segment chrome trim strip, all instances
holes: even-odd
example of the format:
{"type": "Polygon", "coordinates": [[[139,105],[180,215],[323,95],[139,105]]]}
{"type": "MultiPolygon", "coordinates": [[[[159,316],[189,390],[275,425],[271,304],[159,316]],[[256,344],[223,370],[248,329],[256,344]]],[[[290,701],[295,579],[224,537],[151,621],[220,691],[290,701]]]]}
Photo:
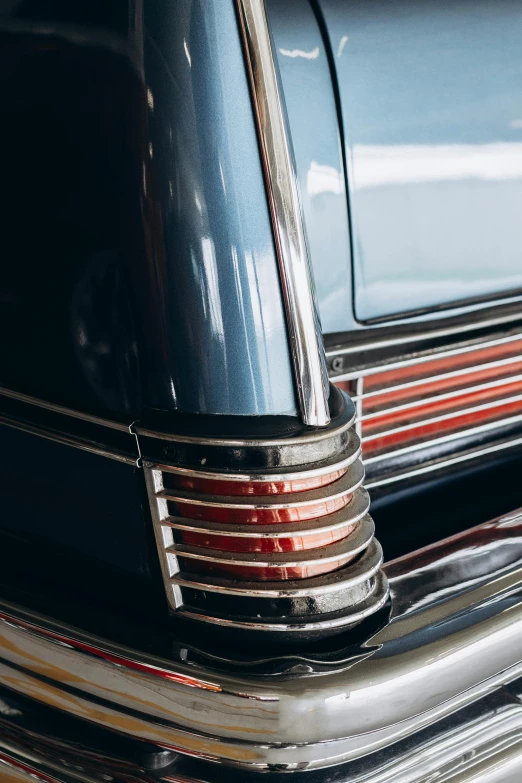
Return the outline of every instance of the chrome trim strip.
{"type": "Polygon", "coordinates": [[[136,465],[138,461],[134,458],[128,457],[116,451],[110,451],[91,442],[85,441],[47,430],[5,417],[0,414],[0,426],[6,426],[55,442],[92,453],[101,456],[113,459],[127,464],[136,465]]]}
{"type": "Polygon", "coordinates": [[[382,570],[375,577],[368,597],[358,603],[354,609],[349,615],[349,623],[346,616],[323,619],[315,619],[310,622],[293,623],[283,622],[273,623],[262,621],[256,623],[246,622],[194,612],[181,608],[180,615],[188,619],[204,622],[217,627],[273,633],[288,633],[297,630],[304,632],[331,631],[340,628],[347,630],[374,614],[385,605],[389,595],[388,582],[382,570]]]}
{"type": "Polygon", "coordinates": [[[317,305],[315,298],[304,223],[302,215],[292,144],[288,128],[284,98],[278,77],[277,67],[272,47],[264,0],[237,0],[241,28],[261,148],[278,260],[293,362],[302,419],[306,425],[326,426],[330,420],[328,401],[329,392],[324,350],[317,305]]]}
{"type": "Polygon", "coordinates": [[[372,391],[365,392],[363,391],[359,394],[352,397],[353,402],[363,399],[367,399],[374,398],[386,393],[405,390],[429,383],[452,378],[457,378],[463,375],[473,374],[486,369],[509,368],[510,365],[522,362],[522,354],[501,360],[486,363],[478,365],[474,365],[445,373],[441,373],[434,375],[429,375],[399,384],[381,387],[372,391]]]}
{"type": "Polygon", "coordinates": [[[518,696],[514,697],[507,689],[501,689],[499,693],[484,699],[474,707],[467,708],[465,717],[460,715],[454,722],[458,725],[449,725],[449,720],[443,721],[443,725],[435,724],[424,732],[425,736],[414,738],[410,746],[390,748],[380,759],[372,758],[357,763],[357,769],[346,770],[346,777],[340,777],[338,783],[433,783],[518,783],[522,778],[522,705],[518,696]]]}
{"type": "MultiPolygon", "coordinates": [[[[462,453],[455,457],[445,457],[438,461],[432,461],[417,468],[408,470],[404,470],[394,475],[366,482],[366,488],[371,489],[424,475],[475,459],[501,451],[505,451],[518,446],[522,446],[522,437],[493,445],[488,447],[462,453]]],[[[426,442],[426,446],[431,445],[426,442]]],[[[393,456],[393,452],[389,456],[393,456]]]]}
{"type": "MultiPolygon", "coordinates": [[[[339,783],[422,783],[435,780],[456,783],[518,783],[522,778],[522,715],[521,682],[517,681],[465,708],[456,716],[443,719],[408,740],[397,743],[387,750],[353,762],[336,771],[335,780],[339,783]]],[[[179,763],[172,752],[165,751],[175,762],[151,774],[131,761],[106,758],[104,754],[84,752],[66,740],[58,748],[45,745],[45,726],[42,735],[38,733],[36,746],[31,732],[24,732],[14,741],[0,742],[0,762],[13,769],[13,760],[35,772],[8,778],[9,783],[39,780],[38,772],[45,775],[51,765],[53,778],[59,773],[59,783],[73,783],[70,776],[82,783],[92,783],[121,777],[117,773],[123,769],[127,774],[143,783],[223,783],[230,779],[230,770],[196,762],[182,762],[183,772],[179,772],[179,763]],[[86,765],[95,777],[87,777],[86,765]]],[[[309,776],[305,773],[296,777],[301,783],[309,776]]]]}
{"type": "Polygon", "coordinates": [[[278,468],[278,473],[237,473],[213,472],[202,470],[197,470],[171,465],[166,465],[148,460],[143,461],[144,467],[157,469],[165,473],[169,473],[206,480],[207,479],[219,481],[275,483],[319,477],[348,467],[360,457],[361,451],[360,440],[353,430],[348,435],[347,443],[340,454],[332,461],[317,468],[305,469],[296,472],[294,466],[278,468]]]}
{"type": "Polygon", "coordinates": [[[308,520],[270,525],[242,525],[238,524],[228,525],[224,523],[196,520],[172,515],[163,520],[162,524],[178,530],[203,534],[240,538],[249,538],[256,539],[269,537],[270,539],[304,537],[337,530],[352,524],[357,521],[368,512],[370,503],[369,496],[364,488],[360,487],[354,491],[352,499],[341,510],[328,515],[308,520]]]}
{"type": "Polygon", "coordinates": [[[393,613],[390,623],[364,646],[345,670],[316,677],[261,679],[201,672],[202,688],[192,667],[125,649],[4,602],[0,607],[0,677],[8,688],[100,725],[191,755],[259,771],[278,764],[282,770],[319,768],[360,757],[391,744],[497,689],[522,673],[522,512],[516,512],[410,555],[385,567],[393,594],[393,613]]]}
{"type": "MultiPolygon", "coordinates": [[[[495,318],[491,318],[466,324],[462,323],[449,327],[432,331],[414,332],[393,338],[370,341],[363,343],[355,343],[349,346],[340,346],[326,350],[326,359],[337,356],[392,347],[414,342],[422,342],[467,332],[477,331],[515,322],[520,320],[520,311],[495,318]]],[[[397,321],[386,324],[379,324],[378,331],[389,330],[400,325],[397,321]]],[[[417,325],[409,321],[412,328],[417,325]]]]}
{"type": "Polygon", "coordinates": [[[48,760],[42,760],[32,751],[25,748],[19,751],[10,743],[0,740],[0,776],[3,783],[33,783],[40,781],[44,783],[99,783],[100,778],[86,774],[79,769],[73,769],[67,770],[63,769],[57,770],[53,762],[52,766],[48,760]]]}
{"type": "MultiPolygon", "coordinates": [[[[323,431],[318,431],[307,433],[297,436],[285,438],[273,438],[268,440],[254,439],[238,439],[209,438],[160,432],[136,425],[135,430],[138,435],[162,440],[207,446],[240,447],[266,447],[291,446],[317,442],[333,438],[340,435],[353,426],[355,419],[355,408],[350,418],[338,427],[323,431]]],[[[352,404],[348,397],[349,405],[352,404]]]]}
{"type": "Polygon", "coordinates": [[[59,405],[53,403],[2,387],[0,387],[0,397],[3,396],[23,402],[57,413],[113,429],[129,433],[129,425],[123,424],[85,413],[59,405]]]}
{"type": "MultiPolygon", "coordinates": [[[[451,411],[445,414],[429,418],[416,420],[392,429],[376,431],[362,438],[363,444],[374,440],[428,425],[450,420],[474,413],[493,409],[517,402],[522,402],[522,393],[511,397],[507,397],[500,400],[491,401],[477,406],[467,407],[451,411]]],[[[425,440],[423,446],[428,442],[425,440]]]]}
{"type": "MultiPolygon", "coordinates": [[[[346,380],[352,380],[358,377],[376,374],[437,360],[473,352],[487,348],[520,340],[522,339],[522,333],[515,333],[517,334],[491,340],[484,340],[480,342],[470,343],[455,348],[444,350],[431,349],[430,353],[424,354],[420,354],[412,358],[396,361],[390,361],[366,368],[343,374],[330,376],[331,382],[338,382],[346,380]]],[[[343,351],[337,351],[331,355],[337,355],[343,353],[343,351]]],[[[345,353],[353,352],[351,348],[346,350],[345,353]]]]}
{"type": "Polygon", "coordinates": [[[272,568],[291,567],[335,562],[360,553],[371,543],[375,530],[373,521],[369,515],[365,515],[356,524],[354,531],[344,538],[337,542],[320,548],[287,552],[255,553],[236,552],[226,553],[204,547],[180,544],[173,544],[166,550],[168,558],[172,552],[178,557],[189,558],[214,564],[249,567],[272,568]]]}
{"type": "Polygon", "coordinates": [[[454,399],[471,393],[495,389],[502,390],[503,386],[522,381],[522,374],[499,379],[494,381],[473,386],[468,386],[433,396],[414,398],[407,402],[387,408],[380,408],[370,413],[364,414],[360,417],[360,422],[368,421],[399,412],[404,410],[408,411],[417,407],[423,407],[432,403],[454,399]]]}
{"type": "Polygon", "coordinates": [[[429,446],[434,446],[454,441],[473,435],[478,435],[495,430],[500,430],[502,427],[522,422],[522,415],[518,415],[513,417],[498,420],[467,429],[457,431],[441,437],[431,439],[402,448],[365,458],[364,465],[368,466],[387,459],[393,456],[401,456],[419,451],[429,446]]]}
{"type": "Polygon", "coordinates": [[[193,505],[200,507],[238,509],[290,509],[298,507],[305,507],[338,499],[356,490],[362,483],[364,479],[364,469],[360,460],[356,460],[348,469],[345,474],[331,483],[316,489],[295,493],[260,496],[254,498],[250,496],[227,496],[207,495],[190,491],[160,488],[156,490],[156,496],[160,499],[173,503],[193,505]]]}
{"type": "Polygon", "coordinates": [[[355,563],[334,572],[329,572],[321,576],[308,579],[280,582],[265,583],[261,589],[258,582],[240,583],[235,581],[204,576],[201,581],[194,581],[180,574],[175,575],[171,580],[173,584],[207,592],[238,596],[279,598],[284,597],[308,597],[316,595],[322,595],[339,590],[339,583],[342,582],[343,589],[348,589],[374,576],[381,566],[383,560],[382,549],[376,539],[372,540],[367,550],[355,563]],[[343,573],[349,569],[349,574],[343,573]]]}

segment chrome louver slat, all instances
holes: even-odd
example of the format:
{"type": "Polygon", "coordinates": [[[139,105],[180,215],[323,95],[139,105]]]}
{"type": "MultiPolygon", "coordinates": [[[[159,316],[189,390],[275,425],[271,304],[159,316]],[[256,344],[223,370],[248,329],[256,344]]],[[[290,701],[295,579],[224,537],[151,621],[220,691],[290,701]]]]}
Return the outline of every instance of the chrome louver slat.
{"type": "Polygon", "coordinates": [[[191,458],[192,464],[144,464],[161,567],[169,602],[178,617],[232,629],[261,631],[282,638],[286,635],[309,637],[348,629],[386,604],[388,592],[386,579],[381,571],[382,550],[374,538],[374,526],[369,514],[369,495],[362,487],[364,472],[360,458],[360,442],[353,428],[355,413],[351,400],[344,398],[344,423],[334,422],[327,435],[321,431],[296,440],[249,441],[241,444],[243,458],[252,463],[254,455],[266,465],[248,470],[238,470],[237,443],[227,446],[215,441],[210,445],[221,449],[222,470],[208,469],[209,445],[203,446],[200,459],[191,458]]]}
{"type": "Polygon", "coordinates": [[[374,364],[333,378],[338,386],[350,391],[355,402],[357,414],[357,430],[361,437],[364,463],[368,472],[370,487],[374,487],[435,470],[495,453],[502,448],[515,448],[522,430],[522,333],[518,332],[450,347],[421,351],[411,356],[374,364]]]}

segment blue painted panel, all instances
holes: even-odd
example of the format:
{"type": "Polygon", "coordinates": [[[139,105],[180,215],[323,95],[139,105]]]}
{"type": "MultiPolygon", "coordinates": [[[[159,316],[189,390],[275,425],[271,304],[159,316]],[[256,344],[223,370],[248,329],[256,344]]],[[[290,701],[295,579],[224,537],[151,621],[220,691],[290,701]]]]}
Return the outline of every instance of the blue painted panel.
{"type": "Polygon", "coordinates": [[[233,0],[179,0],[175,2],[156,0],[144,4],[143,37],[145,75],[149,109],[149,152],[161,202],[165,257],[156,261],[165,312],[165,355],[171,379],[173,405],[183,411],[211,414],[261,415],[266,414],[297,414],[285,318],[262,169],[248,83],[233,0]]]}
{"type": "Polygon", "coordinates": [[[522,77],[522,5],[516,0],[449,2],[442,0],[349,0],[318,0],[328,31],[339,83],[348,158],[357,317],[363,320],[522,288],[522,77]]]}
{"type": "Polygon", "coordinates": [[[18,335],[0,346],[0,381],[9,387],[96,413],[138,418],[143,408],[211,414],[296,414],[297,410],[279,277],[249,88],[233,0],[146,0],[142,2],[0,2],[1,34],[0,57],[0,149],[10,150],[2,169],[4,190],[10,194],[4,213],[3,256],[6,260],[0,282],[0,331],[18,335]]]}
{"type": "Polygon", "coordinates": [[[347,205],[340,135],[332,84],[324,42],[314,14],[307,0],[268,0],[267,8],[281,75],[294,149],[304,214],[323,330],[325,333],[344,331],[354,327],[351,284],[351,255],[347,205]]]}

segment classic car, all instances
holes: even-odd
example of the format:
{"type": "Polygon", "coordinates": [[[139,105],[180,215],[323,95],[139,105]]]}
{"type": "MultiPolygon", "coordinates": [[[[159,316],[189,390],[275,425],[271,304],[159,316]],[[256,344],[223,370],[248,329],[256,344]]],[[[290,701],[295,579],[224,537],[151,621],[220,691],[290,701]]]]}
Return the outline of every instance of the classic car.
{"type": "Polygon", "coordinates": [[[508,0],[0,0],[0,148],[2,181],[0,319],[0,781],[62,783],[283,783],[515,783],[522,780],[522,510],[522,119],[522,3],[508,0]]]}

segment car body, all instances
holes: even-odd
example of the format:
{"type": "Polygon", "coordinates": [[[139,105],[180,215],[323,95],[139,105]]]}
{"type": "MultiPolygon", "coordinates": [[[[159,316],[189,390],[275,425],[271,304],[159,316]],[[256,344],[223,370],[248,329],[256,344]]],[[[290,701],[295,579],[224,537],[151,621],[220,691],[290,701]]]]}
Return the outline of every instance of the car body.
{"type": "Polygon", "coordinates": [[[1,113],[0,142],[5,198],[0,309],[0,778],[6,780],[204,783],[291,779],[298,783],[517,781],[522,771],[522,612],[520,452],[522,445],[521,141],[522,10],[516,2],[289,0],[110,0],[100,1],[22,0],[0,4],[1,113]]]}

